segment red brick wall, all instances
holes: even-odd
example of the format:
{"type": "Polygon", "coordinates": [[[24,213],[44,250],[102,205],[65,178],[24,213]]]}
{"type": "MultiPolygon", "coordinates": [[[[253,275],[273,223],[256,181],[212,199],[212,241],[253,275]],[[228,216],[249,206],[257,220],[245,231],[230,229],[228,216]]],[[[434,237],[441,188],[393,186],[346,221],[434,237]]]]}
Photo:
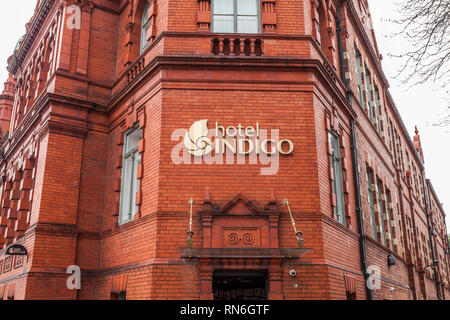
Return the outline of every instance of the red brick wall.
{"type": "MultiPolygon", "coordinates": [[[[342,33],[343,65],[339,65],[336,29],[337,1],[319,1],[332,23],[321,21],[321,30],[329,30],[330,37],[316,41],[312,1],[275,0],[276,26],[269,32],[252,36],[236,36],[241,40],[261,41],[261,55],[231,57],[212,53],[213,38],[220,38],[201,29],[196,17],[201,7],[197,0],[174,1],[158,0],[154,18],[155,26],[147,47],[140,56],[140,27],[145,1],[129,3],[95,0],[93,8],[82,2],[82,30],[70,30],[57,7],[52,8],[22,65],[29,65],[53,22],[57,23],[55,50],[47,88],[11,135],[4,148],[6,157],[0,164],[1,173],[10,180],[27,158],[36,162],[30,217],[26,234],[19,239],[30,251],[29,263],[0,275],[0,285],[16,283],[16,299],[110,299],[113,284],[120,280],[128,299],[197,299],[205,296],[205,263],[181,258],[179,248],[186,246],[190,197],[194,199],[193,217],[194,247],[199,249],[206,235],[202,226],[202,205],[207,193],[211,202],[221,207],[239,194],[260,209],[276,198],[280,214],[278,237],[280,248],[295,248],[297,243],[287,208],[280,205],[287,198],[298,229],[304,233],[305,247],[313,249],[298,260],[287,260],[269,274],[270,280],[281,285],[281,299],[346,299],[350,280],[353,284],[357,299],[367,299],[360,254],[354,171],[359,181],[367,266],[379,266],[381,273],[381,288],[372,291],[375,299],[433,299],[437,295],[432,270],[422,273],[427,261],[419,262],[422,248],[429,240],[424,202],[415,186],[418,178],[407,174],[406,151],[419,174],[423,166],[387,92],[388,84],[383,75],[370,20],[359,1],[349,1],[339,8],[342,33]],[[281,156],[277,175],[260,175],[261,164],[232,165],[174,164],[171,158],[172,150],[179,141],[170,141],[175,129],[188,129],[195,121],[208,118],[211,129],[217,120],[221,126],[254,126],[257,121],[262,129],[280,129],[280,137],[292,140],[295,146],[293,155],[281,156]],[[143,129],[139,150],[142,156],[139,211],[133,222],[118,225],[123,134],[137,123],[143,129]],[[397,246],[394,251],[373,238],[365,166],[370,167],[390,191],[397,246]],[[383,130],[380,136],[359,101],[354,51],[355,44],[380,90],[383,130]],[[346,207],[346,225],[340,224],[333,215],[328,136],[332,127],[340,133],[346,207]],[[68,291],[66,269],[70,265],[80,265],[82,272],[82,290],[68,291]],[[399,135],[404,164],[397,166],[387,130],[390,119],[399,135]],[[357,165],[353,167],[351,147],[351,119],[356,122],[357,165]],[[395,256],[396,265],[387,267],[388,254],[395,256]],[[351,105],[346,99],[346,85],[352,92],[351,105]],[[27,266],[32,268],[24,277],[17,277],[27,266]],[[288,276],[291,269],[297,270],[297,277],[288,276]]],[[[444,241],[436,241],[438,257],[444,254],[444,241]]],[[[10,231],[14,219],[9,218],[8,227],[1,225],[0,232],[10,231]]],[[[230,260],[229,265],[242,270],[243,264],[230,260]]],[[[447,270],[441,277],[449,276],[448,260],[441,266],[447,270]]],[[[448,283],[443,291],[447,299],[450,295],[448,283]]],[[[15,77],[22,77],[22,71],[17,71],[15,77]]],[[[0,260],[4,259],[4,248],[0,253],[0,260]]]]}

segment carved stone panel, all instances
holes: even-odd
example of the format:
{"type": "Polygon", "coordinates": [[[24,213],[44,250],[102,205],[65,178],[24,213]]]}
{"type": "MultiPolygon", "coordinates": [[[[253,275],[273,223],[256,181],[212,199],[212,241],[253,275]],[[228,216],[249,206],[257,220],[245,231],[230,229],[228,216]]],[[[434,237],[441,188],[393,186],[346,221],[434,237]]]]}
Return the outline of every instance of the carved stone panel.
{"type": "Polygon", "coordinates": [[[224,247],[261,247],[260,228],[246,228],[242,229],[230,228],[224,228],[224,247]]]}

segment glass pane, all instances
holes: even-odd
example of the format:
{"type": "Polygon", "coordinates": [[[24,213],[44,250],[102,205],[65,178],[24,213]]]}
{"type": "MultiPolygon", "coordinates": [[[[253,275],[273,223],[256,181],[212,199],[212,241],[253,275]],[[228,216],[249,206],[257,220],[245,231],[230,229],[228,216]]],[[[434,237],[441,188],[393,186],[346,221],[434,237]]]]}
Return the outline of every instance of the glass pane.
{"type": "Polygon", "coordinates": [[[256,16],[252,17],[244,16],[238,16],[237,19],[237,32],[240,33],[258,33],[258,20],[256,16]]]}
{"type": "Polygon", "coordinates": [[[214,0],[214,14],[234,14],[234,0],[214,0]]]}
{"type": "Polygon", "coordinates": [[[136,198],[136,194],[139,190],[139,181],[137,178],[137,169],[140,164],[141,159],[141,155],[137,153],[135,155],[135,159],[133,177],[131,181],[132,181],[133,185],[132,196],[131,195],[132,199],[131,198],[132,203],[133,213],[132,211],[133,216],[137,213],[136,198]]]}
{"type": "Polygon", "coordinates": [[[345,222],[345,203],[343,191],[343,186],[342,171],[341,162],[336,160],[334,169],[335,171],[336,195],[337,204],[338,212],[338,219],[341,223],[345,222]]]}
{"type": "Polygon", "coordinates": [[[237,0],[237,14],[240,15],[252,15],[256,16],[257,14],[257,1],[255,0],[237,0]]]}
{"type": "Polygon", "coordinates": [[[233,33],[234,31],[234,16],[214,16],[214,28],[213,32],[220,33],[233,33]]]}
{"type": "Polygon", "coordinates": [[[148,2],[143,12],[141,24],[141,44],[140,46],[141,52],[144,50],[148,43],[147,40],[147,30],[149,26],[148,12],[150,4],[148,2]]]}
{"type": "Polygon", "coordinates": [[[333,133],[329,133],[329,138],[331,143],[332,151],[335,156],[335,157],[339,158],[340,156],[340,150],[339,141],[338,137],[334,134],[333,133]]]}
{"type": "Polygon", "coordinates": [[[382,205],[382,199],[380,182],[378,180],[376,187],[377,187],[378,201],[378,207],[380,214],[380,220],[382,236],[382,240],[384,245],[386,245],[386,241],[384,223],[384,213],[382,205]]]}
{"type": "Polygon", "coordinates": [[[148,16],[148,11],[150,7],[150,3],[147,3],[144,9],[142,16],[142,22],[141,26],[143,26],[149,21],[148,16]]]}
{"type": "Polygon", "coordinates": [[[130,219],[130,197],[132,176],[132,157],[127,157],[129,158],[124,159],[123,163],[122,174],[122,179],[121,202],[121,208],[120,212],[121,216],[121,222],[126,221],[130,219]]]}
{"type": "Polygon", "coordinates": [[[126,144],[125,153],[127,153],[138,146],[138,143],[142,136],[142,130],[140,129],[135,129],[126,135],[126,144]]]}

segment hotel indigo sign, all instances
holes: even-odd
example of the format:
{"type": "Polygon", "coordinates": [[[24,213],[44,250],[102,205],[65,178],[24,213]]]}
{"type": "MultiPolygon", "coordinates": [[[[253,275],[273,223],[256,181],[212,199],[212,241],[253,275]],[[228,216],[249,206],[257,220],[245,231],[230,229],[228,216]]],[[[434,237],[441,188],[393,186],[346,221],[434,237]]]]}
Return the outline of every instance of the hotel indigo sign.
{"type": "Polygon", "coordinates": [[[213,128],[208,128],[208,119],[203,119],[193,123],[188,130],[184,129],[177,129],[172,134],[172,141],[176,141],[180,142],[172,149],[172,161],[176,164],[250,164],[255,164],[270,165],[261,169],[261,175],[273,175],[279,172],[279,155],[293,155],[294,147],[294,143],[288,139],[279,139],[279,129],[271,129],[269,134],[269,130],[262,128],[257,121],[255,126],[243,126],[240,122],[238,125],[225,127],[216,122],[213,128]]]}

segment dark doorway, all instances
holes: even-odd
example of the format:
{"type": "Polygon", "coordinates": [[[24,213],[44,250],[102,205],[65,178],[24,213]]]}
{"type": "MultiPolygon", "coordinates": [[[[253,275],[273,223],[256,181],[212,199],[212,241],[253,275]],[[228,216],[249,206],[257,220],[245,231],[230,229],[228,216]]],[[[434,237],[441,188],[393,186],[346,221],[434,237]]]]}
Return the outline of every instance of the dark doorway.
{"type": "Polygon", "coordinates": [[[213,288],[214,300],[226,300],[230,301],[241,300],[267,300],[268,294],[268,281],[267,272],[263,271],[215,271],[213,277],[213,288]]]}

